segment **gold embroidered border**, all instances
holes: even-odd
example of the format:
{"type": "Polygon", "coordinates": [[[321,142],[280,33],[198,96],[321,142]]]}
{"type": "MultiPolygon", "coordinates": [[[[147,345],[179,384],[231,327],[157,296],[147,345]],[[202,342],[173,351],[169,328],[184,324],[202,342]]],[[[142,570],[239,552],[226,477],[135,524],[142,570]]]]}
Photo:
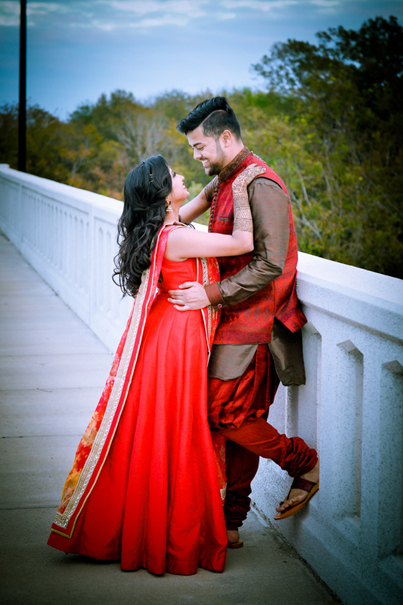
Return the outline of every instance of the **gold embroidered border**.
{"type": "MultiPolygon", "coordinates": [[[[211,317],[212,310],[210,304],[207,309],[208,321],[207,326],[206,323],[205,314],[203,313],[203,309],[201,309],[202,316],[203,322],[205,328],[206,338],[207,343],[208,357],[210,356],[210,336],[212,328],[212,315],[211,317]]],[[[209,285],[208,266],[208,262],[206,258],[203,257],[195,260],[200,262],[202,266],[203,276],[203,286],[209,285]]]]}
{"type": "Polygon", "coordinates": [[[139,290],[134,303],[134,309],[131,323],[117,373],[108,402],[102,422],[93,443],[90,453],[81,473],[75,489],[63,514],[57,512],[54,523],[64,528],[68,525],[70,519],[83,495],[97,463],[109,432],[119,402],[121,397],[125,380],[133,350],[137,334],[144,302],[150,277],[150,270],[146,270],[143,274],[139,290]]]}

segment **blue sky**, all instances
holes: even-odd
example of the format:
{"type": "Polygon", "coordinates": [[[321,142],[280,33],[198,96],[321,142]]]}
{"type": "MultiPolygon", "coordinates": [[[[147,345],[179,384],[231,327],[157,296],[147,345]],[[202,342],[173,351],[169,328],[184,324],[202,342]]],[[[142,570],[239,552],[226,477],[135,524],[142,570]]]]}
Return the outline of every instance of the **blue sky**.
{"type": "MultiPolygon", "coordinates": [[[[340,25],[357,30],[368,17],[395,15],[403,23],[403,0],[68,0],[28,1],[28,68],[27,91],[30,101],[63,118],[85,101],[95,102],[102,93],[109,93],[119,88],[132,92],[137,99],[146,100],[166,91],[177,89],[194,94],[208,89],[213,92],[245,86],[264,89],[264,84],[251,70],[250,65],[259,61],[275,42],[293,38],[314,42],[317,31],[340,25]]],[[[0,1],[0,105],[18,100],[19,0],[0,1]]]]}

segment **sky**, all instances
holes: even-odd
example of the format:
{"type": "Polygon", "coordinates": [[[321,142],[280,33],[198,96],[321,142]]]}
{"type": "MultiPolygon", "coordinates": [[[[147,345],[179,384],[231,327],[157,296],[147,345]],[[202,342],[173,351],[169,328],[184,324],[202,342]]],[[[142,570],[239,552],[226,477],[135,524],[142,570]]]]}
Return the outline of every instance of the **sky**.
{"type": "MultiPolygon", "coordinates": [[[[109,94],[119,88],[133,93],[137,100],[147,101],[174,88],[193,95],[208,90],[214,93],[244,87],[263,90],[266,83],[251,70],[251,65],[258,62],[274,43],[291,38],[315,43],[315,32],[341,25],[348,29],[359,29],[364,21],[377,16],[388,17],[394,14],[403,24],[403,0],[47,0],[39,2],[28,0],[27,67],[27,95],[31,104],[36,104],[64,120],[82,103],[95,103],[102,93],[109,94]]],[[[18,101],[19,38],[19,0],[0,1],[0,105],[18,101]]]]}

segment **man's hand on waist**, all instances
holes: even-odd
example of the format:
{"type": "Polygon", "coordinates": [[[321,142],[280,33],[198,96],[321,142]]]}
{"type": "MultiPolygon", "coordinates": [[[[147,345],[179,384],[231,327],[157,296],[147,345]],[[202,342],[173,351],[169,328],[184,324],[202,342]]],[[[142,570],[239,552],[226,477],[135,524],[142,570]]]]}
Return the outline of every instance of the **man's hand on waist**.
{"type": "Polygon", "coordinates": [[[201,309],[211,304],[209,299],[203,286],[197,282],[185,282],[179,286],[180,290],[170,290],[169,293],[170,297],[167,301],[171,302],[178,311],[196,310],[201,309]]]}

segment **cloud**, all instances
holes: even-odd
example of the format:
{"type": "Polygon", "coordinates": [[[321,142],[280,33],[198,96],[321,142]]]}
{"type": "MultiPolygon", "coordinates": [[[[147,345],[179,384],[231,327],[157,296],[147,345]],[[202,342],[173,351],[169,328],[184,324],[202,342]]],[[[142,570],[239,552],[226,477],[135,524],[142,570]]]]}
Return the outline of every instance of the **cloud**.
{"type": "MultiPolygon", "coordinates": [[[[269,16],[280,20],[286,15],[304,14],[309,9],[311,20],[329,18],[330,14],[347,14],[351,7],[379,6],[380,0],[213,0],[50,0],[34,1],[29,0],[27,4],[28,25],[45,31],[88,30],[108,32],[134,28],[145,31],[167,27],[188,28],[201,26],[200,21],[204,19],[203,28],[209,19],[210,24],[219,23],[225,29],[228,22],[232,21],[231,26],[242,29],[245,16],[250,20],[261,21],[269,16]]],[[[19,21],[20,4],[19,0],[0,1],[0,27],[18,27],[19,21]]],[[[386,6],[396,6],[403,0],[386,0],[386,6]]],[[[391,14],[395,14],[391,7],[391,14]]]]}
{"type": "MultiPolygon", "coordinates": [[[[152,28],[164,26],[186,26],[190,20],[206,16],[205,6],[211,3],[211,0],[102,0],[58,0],[51,2],[28,2],[27,6],[28,26],[35,26],[42,23],[47,27],[60,26],[60,14],[66,15],[66,20],[62,24],[71,27],[108,31],[125,28],[152,28]]],[[[19,26],[20,1],[16,0],[0,1],[0,25],[13,26],[19,26]]]]}
{"type": "Polygon", "coordinates": [[[38,2],[28,2],[27,5],[27,14],[44,14],[48,12],[60,11],[65,12],[66,8],[63,4],[52,3],[38,2]]]}
{"type": "MultiPolygon", "coordinates": [[[[112,0],[53,0],[36,2],[29,0],[27,5],[28,25],[49,28],[69,28],[101,30],[106,32],[129,28],[146,29],[160,28],[166,26],[186,27],[192,21],[208,17],[218,22],[242,19],[245,10],[255,14],[273,12],[273,13],[294,5],[303,5],[302,0],[112,0]]],[[[19,26],[20,0],[8,0],[0,3],[0,26],[19,26]]],[[[311,4],[316,4],[319,10],[324,10],[338,3],[338,0],[311,0],[311,4]]]]}
{"type": "Polygon", "coordinates": [[[177,26],[182,27],[187,25],[191,19],[207,16],[203,9],[203,5],[209,4],[211,0],[170,0],[166,1],[156,0],[141,1],[137,0],[97,0],[97,4],[103,6],[103,11],[97,10],[93,12],[93,18],[79,25],[83,27],[93,27],[107,31],[125,28],[140,28],[144,29],[168,26],[177,26]]]}
{"type": "Polygon", "coordinates": [[[275,9],[280,9],[287,6],[292,5],[298,4],[300,0],[275,0],[271,1],[249,0],[222,0],[221,5],[225,7],[230,9],[243,8],[247,8],[253,10],[260,10],[266,12],[275,9]]]}
{"type": "Polygon", "coordinates": [[[311,4],[319,6],[323,8],[330,8],[336,6],[340,4],[339,0],[311,0],[311,4]]]}
{"type": "Polygon", "coordinates": [[[144,29],[168,26],[185,27],[191,20],[206,16],[205,6],[211,3],[211,0],[141,0],[97,0],[96,4],[103,7],[103,14],[100,19],[100,10],[93,11],[93,18],[80,24],[81,27],[94,27],[106,31],[110,31],[123,28],[140,28],[144,29]]]}
{"type": "Polygon", "coordinates": [[[237,16],[237,14],[233,12],[220,12],[215,14],[215,18],[219,19],[220,20],[226,20],[235,19],[237,16]]]}
{"type": "Polygon", "coordinates": [[[9,1],[3,1],[1,5],[1,9],[7,12],[17,15],[19,15],[20,9],[20,2],[16,0],[13,0],[9,1]]]}
{"type": "Polygon", "coordinates": [[[189,18],[194,18],[206,15],[206,13],[200,8],[204,5],[208,4],[210,0],[170,0],[166,1],[156,0],[141,1],[137,0],[110,0],[107,4],[111,7],[122,11],[135,13],[144,15],[155,12],[162,13],[178,13],[189,18]]]}
{"type": "Polygon", "coordinates": [[[185,16],[179,16],[175,17],[168,15],[164,17],[154,18],[145,19],[137,23],[136,22],[129,24],[133,27],[158,27],[168,25],[174,25],[183,26],[187,24],[188,20],[185,16]]]}
{"type": "MultiPolygon", "coordinates": [[[[28,26],[34,25],[38,22],[36,18],[54,13],[64,13],[73,12],[72,10],[74,2],[70,4],[65,0],[61,0],[58,2],[27,2],[27,18],[28,26]]],[[[0,25],[11,26],[18,26],[20,22],[20,2],[17,0],[10,0],[0,3],[0,25]]],[[[81,9],[81,4],[90,4],[85,2],[79,4],[81,9]]]]}
{"type": "Polygon", "coordinates": [[[19,25],[20,2],[14,1],[5,1],[0,4],[0,25],[7,26],[14,26],[19,25]]]}
{"type": "Polygon", "coordinates": [[[186,16],[179,16],[166,15],[160,17],[143,19],[136,21],[125,22],[124,24],[120,23],[101,22],[101,21],[94,20],[89,23],[83,23],[79,25],[82,27],[94,27],[106,31],[112,31],[123,27],[134,28],[144,28],[168,26],[170,25],[185,26],[189,20],[186,16]]]}
{"type": "Polygon", "coordinates": [[[4,16],[0,16],[0,26],[18,26],[19,24],[19,17],[17,16],[18,17],[11,15],[2,15],[4,16]]]}

